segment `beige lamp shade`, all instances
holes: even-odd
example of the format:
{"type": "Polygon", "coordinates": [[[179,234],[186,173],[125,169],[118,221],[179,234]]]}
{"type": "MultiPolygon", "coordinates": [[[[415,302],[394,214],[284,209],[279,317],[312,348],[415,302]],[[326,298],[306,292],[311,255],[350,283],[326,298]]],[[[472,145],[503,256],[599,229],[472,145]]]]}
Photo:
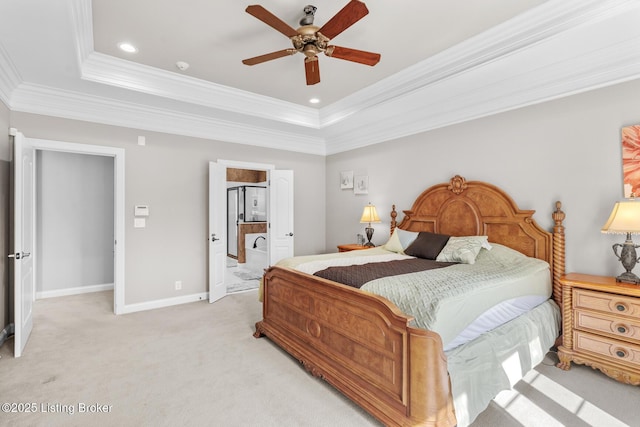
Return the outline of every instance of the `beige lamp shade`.
{"type": "Polygon", "coordinates": [[[627,201],[617,202],[614,207],[609,218],[601,230],[603,233],[616,234],[625,234],[629,233],[634,234],[640,234],[640,201],[630,200],[632,201],[627,201]]]}
{"type": "Polygon", "coordinates": [[[381,222],[374,205],[368,204],[368,205],[364,207],[363,213],[360,220],[360,223],[379,223],[381,222]]]}

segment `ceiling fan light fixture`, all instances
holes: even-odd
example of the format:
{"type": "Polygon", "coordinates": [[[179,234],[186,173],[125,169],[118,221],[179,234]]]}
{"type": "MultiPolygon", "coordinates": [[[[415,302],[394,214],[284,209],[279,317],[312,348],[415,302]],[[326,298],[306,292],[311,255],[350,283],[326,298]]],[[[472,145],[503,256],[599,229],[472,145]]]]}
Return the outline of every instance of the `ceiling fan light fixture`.
{"type": "Polygon", "coordinates": [[[245,65],[254,65],[297,53],[305,54],[304,62],[306,82],[308,86],[320,83],[320,77],[318,55],[322,53],[334,58],[372,66],[378,64],[381,54],[344,47],[329,45],[331,39],[335,37],[367,15],[369,12],[362,0],[351,0],[321,27],[312,25],[316,7],[308,4],[304,9],[305,16],[300,20],[301,27],[295,29],[260,5],[248,5],[245,11],[287,37],[291,41],[293,48],[273,52],[242,60],[245,65]]]}
{"type": "Polygon", "coordinates": [[[303,49],[303,53],[308,57],[315,57],[319,52],[319,50],[315,44],[310,43],[305,45],[303,49]]]}
{"type": "Polygon", "coordinates": [[[126,42],[120,42],[118,45],[119,48],[123,51],[129,53],[136,53],[138,50],[135,46],[130,43],[126,42]]]}

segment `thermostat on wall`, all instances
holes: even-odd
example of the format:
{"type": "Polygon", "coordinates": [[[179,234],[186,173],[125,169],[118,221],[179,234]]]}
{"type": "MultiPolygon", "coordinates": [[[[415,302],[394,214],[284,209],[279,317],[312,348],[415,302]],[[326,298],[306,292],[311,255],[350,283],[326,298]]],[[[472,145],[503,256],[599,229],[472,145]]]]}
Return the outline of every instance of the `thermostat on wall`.
{"type": "Polygon", "coordinates": [[[138,217],[144,217],[149,216],[149,209],[148,205],[135,205],[135,208],[134,215],[138,217]]]}

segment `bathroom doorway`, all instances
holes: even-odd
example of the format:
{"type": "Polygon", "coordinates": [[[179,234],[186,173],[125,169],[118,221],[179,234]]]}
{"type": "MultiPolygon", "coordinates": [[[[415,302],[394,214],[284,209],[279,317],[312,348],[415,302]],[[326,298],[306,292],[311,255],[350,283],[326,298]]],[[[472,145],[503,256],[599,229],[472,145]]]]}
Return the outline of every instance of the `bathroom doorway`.
{"type": "MultiPolygon", "coordinates": [[[[267,187],[266,196],[267,216],[266,229],[259,230],[247,229],[244,234],[245,238],[244,242],[239,241],[238,247],[246,249],[250,239],[250,249],[261,249],[262,242],[266,241],[266,252],[259,254],[267,257],[267,266],[276,264],[281,259],[293,256],[294,244],[294,235],[293,170],[276,170],[274,165],[224,160],[220,160],[216,162],[209,162],[209,272],[209,302],[213,303],[228,293],[227,285],[230,278],[237,275],[229,271],[227,245],[228,224],[227,219],[227,187],[246,185],[254,185],[265,182],[267,187]],[[237,177],[234,173],[247,174],[259,174],[250,184],[244,182],[247,178],[237,177]],[[258,236],[247,236],[251,234],[263,234],[264,240],[258,236]],[[255,242],[256,248],[252,248],[255,242]]],[[[239,269],[239,265],[231,265],[239,269]]]]}
{"type": "Polygon", "coordinates": [[[240,292],[255,289],[259,286],[259,280],[268,264],[268,249],[267,240],[268,236],[267,213],[267,172],[262,170],[235,168],[227,168],[227,271],[225,278],[228,293],[240,292]]]}

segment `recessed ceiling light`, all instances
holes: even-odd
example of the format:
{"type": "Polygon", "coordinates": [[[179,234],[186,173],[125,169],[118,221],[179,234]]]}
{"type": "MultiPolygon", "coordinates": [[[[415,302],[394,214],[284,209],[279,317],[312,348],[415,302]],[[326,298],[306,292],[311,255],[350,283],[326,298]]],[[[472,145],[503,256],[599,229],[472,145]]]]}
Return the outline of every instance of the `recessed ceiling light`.
{"type": "Polygon", "coordinates": [[[308,101],[312,104],[315,104],[320,103],[320,99],[318,98],[312,98],[308,101]]]}
{"type": "Polygon", "coordinates": [[[181,61],[177,61],[176,64],[177,68],[182,71],[186,71],[189,67],[190,66],[187,62],[181,61]]]}
{"type": "Polygon", "coordinates": [[[129,53],[133,53],[137,52],[137,48],[131,44],[126,42],[122,42],[118,44],[118,47],[123,51],[129,53]]]}

